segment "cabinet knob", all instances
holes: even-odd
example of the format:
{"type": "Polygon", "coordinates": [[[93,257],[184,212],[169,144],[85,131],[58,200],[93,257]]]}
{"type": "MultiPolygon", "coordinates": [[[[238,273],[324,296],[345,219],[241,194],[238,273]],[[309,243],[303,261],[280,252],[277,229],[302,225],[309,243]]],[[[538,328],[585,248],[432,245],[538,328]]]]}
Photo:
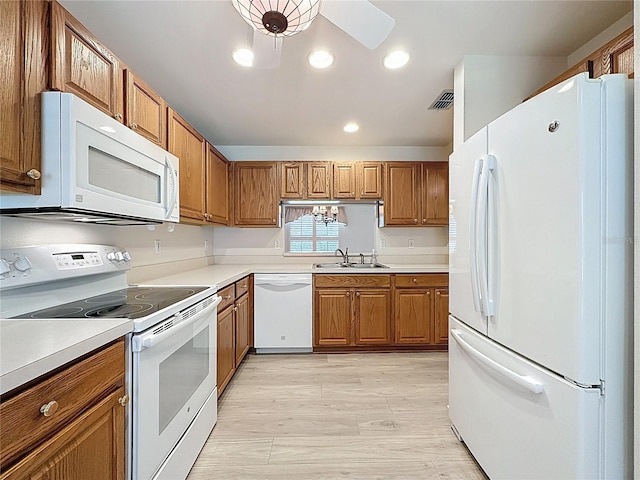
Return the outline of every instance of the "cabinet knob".
{"type": "Polygon", "coordinates": [[[247,288],[247,285],[245,284],[243,285],[239,286],[243,289],[247,288]]]}
{"type": "Polygon", "coordinates": [[[417,223],[418,220],[416,219],[418,218],[414,218],[413,221],[415,223],[417,223]]]}
{"type": "Polygon", "coordinates": [[[118,120],[122,120],[123,117],[121,113],[116,113],[114,116],[114,118],[118,120]]]}
{"type": "Polygon", "coordinates": [[[424,218],[422,219],[422,223],[426,223],[427,220],[424,218]]]}
{"type": "Polygon", "coordinates": [[[130,398],[129,396],[125,394],[125,395],[119,398],[118,401],[119,404],[124,407],[128,402],[129,402],[130,398]]]}
{"type": "Polygon", "coordinates": [[[138,127],[137,123],[132,123],[131,125],[131,129],[136,130],[138,127]]]}
{"type": "Polygon", "coordinates": [[[41,177],[41,173],[39,170],[35,169],[30,169],[30,170],[26,172],[26,175],[31,178],[35,180],[39,180],[41,177]]]}
{"type": "Polygon", "coordinates": [[[360,297],[358,296],[360,296],[360,292],[356,292],[356,296],[360,297]]]}
{"type": "Polygon", "coordinates": [[[272,219],[272,223],[276,224],[274,223],[276,223],[276,219],[272,219]]]}
{"type": "Polygon", "coordinates": [[[346,292],[346,296],[349,297],[350,297],[350,292],[346,292]]]}
{"type": "Polygon", "coordinates": [[[58,408],[58,404],[57,401],[53,400],[48,403],[44,405],[40,408],[40,412],[44,415],[42,416],[48,417],[52,415],[56,412],[58,408]]]}
{"type": "Polygon", "coordinates": [[[234,306],[233,309],[236,313],[238,309],[238,307],[236,306],[234,306]]]}
{"type": "Polygon", "coordinates": [[[231,295],[227,295],[223,297],[225,301],[226,300],[230,300],[232,297],[231,295]]]}
{"type": "Polygon", "coordinates": [[[413,278],[412,281],[413,283],[417,283],[417,279],[415,278],[413,278]]]}

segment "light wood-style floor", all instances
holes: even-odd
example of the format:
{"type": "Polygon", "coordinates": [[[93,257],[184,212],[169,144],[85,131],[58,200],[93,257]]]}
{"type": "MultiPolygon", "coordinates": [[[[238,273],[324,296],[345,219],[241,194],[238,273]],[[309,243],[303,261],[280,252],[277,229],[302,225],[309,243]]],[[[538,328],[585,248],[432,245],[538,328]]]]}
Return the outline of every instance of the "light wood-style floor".
{"type": "Polygon", "coordinates": [[[286,480],[349,479],[482,479],[486,478],[467,451],[450,430],[447,410],[448,384],[447,353],[426,353],[378,354],[249,355],[219,400],[217,424],[190,473],[188,480],[233,479],[286,480]]]}

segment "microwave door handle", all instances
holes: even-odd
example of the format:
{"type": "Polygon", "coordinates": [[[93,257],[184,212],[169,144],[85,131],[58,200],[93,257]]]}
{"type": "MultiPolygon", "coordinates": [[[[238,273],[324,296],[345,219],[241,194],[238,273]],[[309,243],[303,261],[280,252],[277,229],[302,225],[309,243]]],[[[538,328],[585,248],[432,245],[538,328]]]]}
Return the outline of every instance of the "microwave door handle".
{"type": "Polygon", "coordinates": [[[173,209],[175,205],[178,190],[178,186],[177,184],[178,180],[174,170],[168,157],[165,157],[165,164],[171,175],[173,181],[172,182],[173,187],[172,189],[171,198],[169,202],[166,207],[166,211],[165,218],[169,218],[173,209]]]}

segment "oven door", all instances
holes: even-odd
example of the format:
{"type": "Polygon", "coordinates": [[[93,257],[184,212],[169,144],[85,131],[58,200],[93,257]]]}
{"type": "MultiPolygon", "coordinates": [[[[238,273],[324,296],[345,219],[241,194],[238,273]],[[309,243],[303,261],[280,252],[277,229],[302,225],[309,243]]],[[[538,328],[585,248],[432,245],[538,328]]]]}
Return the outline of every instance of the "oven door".
{"type": "Polygon", "coordinates": [[[221,297],[213,296],[140,334],[132,336],[132,382],[133,386],[132,411],[132,462],[133,478],[141,480],[150,479],[163,463],[216,386],[216,338],[217,322],[216,307],[221,297]]]}

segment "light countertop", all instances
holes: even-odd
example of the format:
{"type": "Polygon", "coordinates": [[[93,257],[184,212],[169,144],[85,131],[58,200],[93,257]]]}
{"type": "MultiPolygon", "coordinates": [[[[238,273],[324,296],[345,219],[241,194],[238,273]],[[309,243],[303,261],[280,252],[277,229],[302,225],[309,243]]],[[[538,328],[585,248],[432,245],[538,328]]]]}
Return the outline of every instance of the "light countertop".
{"type": "MultiPolygon", "coordinates": [[[[129,319],[78,319],[0,320],[0,395],[5,393],[104,345],[132,331],[134,322],[129,319]]],[[[195,285],[224,287],[252,273],[301,273],[324,274],[379,274],[402,273],[448,273],[448,266],[431,264],[420,265],[388,264],[389,268],[371,269],[317,269],[308,264],[238,265],[217,264],[211,266],[162,277],[140,284],[151,285],[195,285]]]]}
{"type": "Polygon", "coordinates": [[[133,323],[131,319],[116,318],[95,320],[76,319],[0,320],[0,395],[7,392],[114,340],[132,331],[133,323]]]}
{"type": "Polygon", "coordinates": [[[367,269],[345,268],[313,268],[312,264],[283,264],[245,265],[217,264],[207,267],[188,271],[159,278],[140,283],[146,285],[168,285],[211,286],[216,285],[222,288],[252,273],[301,273],[324,274],[380,274],[403,273],[448,273],[448,264],[425,264],[419,265],[397,264],[385,264],[390,268],[367,269]]]}

